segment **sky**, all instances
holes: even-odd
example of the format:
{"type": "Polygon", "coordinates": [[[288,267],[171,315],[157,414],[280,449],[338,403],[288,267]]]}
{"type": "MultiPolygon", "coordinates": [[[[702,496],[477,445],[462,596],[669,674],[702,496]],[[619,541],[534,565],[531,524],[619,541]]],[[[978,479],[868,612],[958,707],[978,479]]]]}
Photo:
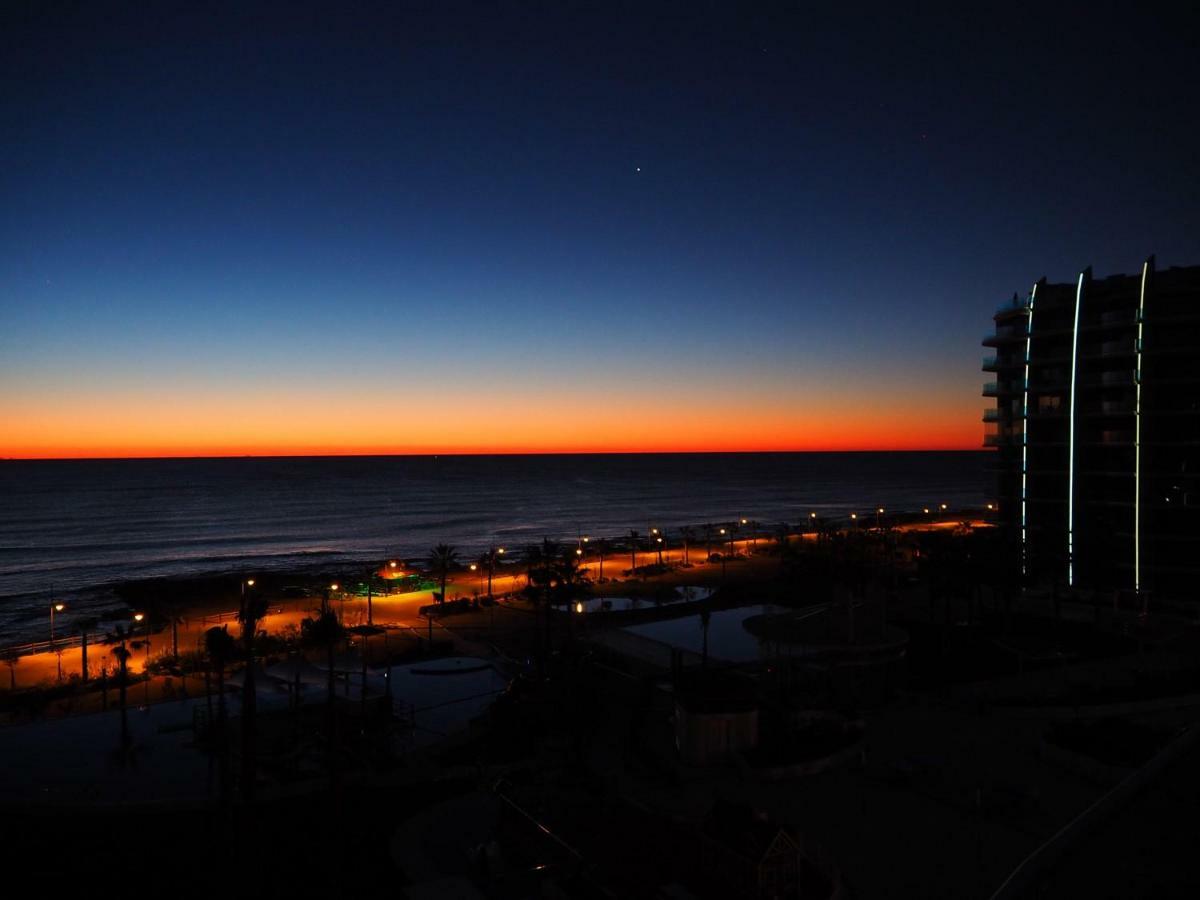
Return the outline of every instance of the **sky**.
{"type": "Polygon", "coordinates": [[[1098,275],[1136,271],[1151,252],[1160,266],[1200,264],[1200,129],[1196,116],[1196,14],[1146,6],[888,8],[842,4],[818,15],[799,4],[708,3],[384,4],[68,4],[8,2],[0,16],[0,457],[730,450],[976,449],[982,444],[981,343],[996,306],[1043,276],[1063,282],[1089,264],[1098,275]]]}

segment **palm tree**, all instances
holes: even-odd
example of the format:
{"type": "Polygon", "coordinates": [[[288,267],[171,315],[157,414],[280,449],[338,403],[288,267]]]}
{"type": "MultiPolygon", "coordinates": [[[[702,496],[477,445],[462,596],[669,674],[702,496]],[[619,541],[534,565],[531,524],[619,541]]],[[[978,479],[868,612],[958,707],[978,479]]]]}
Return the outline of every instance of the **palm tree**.
{"type": "Polygon", "coordinates": [[[776,538],[781,554],[789,544],[790,538],[791,528],[789,524],[785,522],[780,522],[776,527],[776,538]]]}
{"type": "Polygon", "coordinates": [[[10,691],[16,691],[15,670],[20,661],[20,654],[14,649],[9,648],[4,650],[1,655],[5,664],[10,668],[10,691]]]}
{"type": "Polygon", "coordinates": [[[368,645],[370,636],[384,632],[383,628],[371,625],[358,625],[347,630],[360,637],[362,641],[360,650],[360,654],[362,666],[361,671],[361,689],[360,696],[362,708],[362,721],[365,727],[366,717],[367,689],[368,645]]]}
{"type": "Polygon", "coordinates": [[[631,529],[629,533],[631,560],[631,574],[636,574],[636,552],[640,535],[637,530],[631,529]]]}
{"type": "Polygon", "coordinates": [[[92,617],[87,617],[76,621],[81,633],[81,677],[83,682],[87,682],[89,678],[88,651],[89,643],[89,634],[99,625],[99,619],[92,617]]]}
{"type": "Polygon", "coordinates": [[[205,632],[204,643],[209,662],[209,669],[216,669],[218,686],[218,722],[223,729],[227,713],[225,700],[224,683],[226,667],[235,654],[236,643],[233,637],[228,633],[227,626],[213,626],[205,632]]]}
{"type": "Polygon", "coordinates": [[[253,799],[255,777],[256,686],[255,681],[255,638],[259,623],[267,611],[267,602],[261,595],[253,594],[249,596],[243,595],[238,616],[242,629],[242,642],[246,661],[243,685],[242,720],[242,792],[245,800],[253,799]]]}
{"type": "Polygon", "coordinates": [[[522,559],[526,567],[526,571],[527,587],[533,587],[535,572],[543,566],[545,561],[542,550],[541,544],[530,544],[522,552],[522,559]]]}
{"type": "Polygon", "coordinates": [[[115,645],[112,654],[117,659],[119,667],[119,704],[121,716],[121,749],[122,759],[127,754],[130,744],[126,703],[127,691],[127,664],[133,650],[139,649],[144,642],[132,640],[133,636],[132,629],[126,630],[124,626],[117,624],[112,633],[107,635],[106,642],[115,645]]]}
{"type": "Polygon", "coordinates": [[[430,553],[428,561],[431,571],[438,576],[440,583],[440,602],[446,602],[446,586],[449,573],[452,569],[457,567],[459,563],[457,552],[455,548],[443,543],[437,545],[430,553]]]}
{"type": "Polygon", "coordinates": [[[329,610],[324,610],[315,618],[305,618],[301,624],[301,642],[307,646],[323,648],[327,655],[327,722],[328,762],[331,780],[336,788],[337,716],[336,717],[335,648],[343,636],[343,629],[335,614],[329,610]]]}
{"type": "Polygon", "coordinates": [[[683,557],[684,566],[690,565],[689,552],[689,546],[695,539],[696,535],[694,529],[689,526],[682,526],[679,530],[682,539],[683,557]]]}
{"type": "Polygon", "coordinates": [[[586,571],[582,564],[578,555],[572,552],[562,554],[553,568],[552,575],[555,581],[554,588],[560,600],[569,600],[589,581],[586,571]]]}
{"type": "Polygon", "coordinates": [[[608,540],[602,538],[597,540],[593,544],[594,550],[598,557],[599,568],[598,571],[598,583],[604,582],[603,572],[603,568],[605,556],[610,552],[611,548],[608,540]]]}
{"type": "Polygon", "coordinates": [[[172,659],[178,661],[179,657],[178,644],[178,626],[183,620],[184,607],[178,602],[174,600],[159,604],[157,612],[169,622],[172,632],[172,659]]]}

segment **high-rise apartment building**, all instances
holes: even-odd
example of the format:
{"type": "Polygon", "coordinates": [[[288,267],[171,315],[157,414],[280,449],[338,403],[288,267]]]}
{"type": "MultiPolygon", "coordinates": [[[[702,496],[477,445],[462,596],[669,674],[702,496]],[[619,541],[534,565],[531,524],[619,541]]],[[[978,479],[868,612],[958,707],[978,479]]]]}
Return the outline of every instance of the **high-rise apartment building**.
{"type": "Polygon", "coordinates": [[[1037,283],[1025,298],[1015,297],[995,313],[995,331],[982,342],[995,353],[982,366],[995,377],[982,392],[996,403],[984,412],[985,446],[994,447],[1000,519],[1028,577],[1083,588],[1145,590],[1171,597],[1200,597],[1200,266],[1156,271],[1152,256],[1137,274],[1094,279],[1089,268],[1068,284],[1037,283]]]}

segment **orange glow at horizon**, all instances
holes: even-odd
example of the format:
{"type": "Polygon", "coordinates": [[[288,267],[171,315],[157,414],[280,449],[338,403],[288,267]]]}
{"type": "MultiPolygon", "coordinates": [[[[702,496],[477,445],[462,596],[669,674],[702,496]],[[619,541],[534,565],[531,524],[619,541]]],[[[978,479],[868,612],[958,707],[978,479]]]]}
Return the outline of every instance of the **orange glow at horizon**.
{"type": "Polygon", "coordinates": [[[776,396],[684,389],[658,395],[610,393],[579,398],[573,390],[547,391],[537,393],[485,396],[463,391],[406,400],[375,392],[347,393],[309,391],[245,392],[235,400],[189,391],[165,394],[26,397],[23,402],[0,401],[0,458],[112,458],[145,457],[658,452],[934,450],[977,450],[982,442],[976,398],[925,398],[907,402],[893,393],[853,403],[843,397],[776,396]]]}

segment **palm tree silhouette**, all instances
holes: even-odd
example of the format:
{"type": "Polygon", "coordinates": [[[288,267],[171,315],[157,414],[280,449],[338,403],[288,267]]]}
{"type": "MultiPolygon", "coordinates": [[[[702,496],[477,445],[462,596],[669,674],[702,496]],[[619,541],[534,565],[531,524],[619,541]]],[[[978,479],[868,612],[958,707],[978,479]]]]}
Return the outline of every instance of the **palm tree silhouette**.
{"type": "Polygon", "coordinates": [[[15,673],[16,667],[20,662],[20,655],[18,651],[9,647],[0,653],[0,657],[10,669],[10,690],[15,692],[16,688],[15,673]]]}
{"type": "Polygon", "coordinates": [[[526,579],[527,587],[532,588],[534,584],[535,574],[545,563],[541,544],[531,544],[524,548],[522,552],[522,560],[526,567],[526,579]]]}
{"type": "Polygon", "coordinates": [[[254,649],[258,624],[267,613],[267,602],[260,594],[243,595],[238,617],[242,630],[242,641],[246,662],[243,684],[242,723],[242,793],[245,800],[252,800],[256,775],[255,769],[256,710],[255,657],[254,649]]]}
{"type": "Polygon", "coordinates": [[[227,626],[213,626],[205,632],[204,643],[210,669],[216,669],[218,685],[218,721],[222,728],[227,717],[224,687],[224,680],[226,668],[236,652],[236,643],[233,637],[228,633],[227,626]]]}
{"type": "Polygon", "coordinates": [[[160,604],[157,611],[170,624],[172,633],[172,659],[178,661],[179,657],[178,646],[178,626],[183,620],[184,607],[177,601],[172,600],[160,604]]]}
{"type": "Polygon", "coordinates": [[[629,533],[631,560],[631,574],[636,574],[636,553],[640,536],[639,532],[632,528],[629,533]]]}
{"type": "Polygon", "coordinates": [[[432,572],[439,578],[440,586],[440,602],[446,602],[446,586],[449,573],[453,568],[457,567],[459,562],[456,549],[448,544],[440,543],[430,553],[428,562],[432,572]]]}
{"type": "Polygon", "coordinates": [[[335,671],[335,647],[344,634],[342,626],[333,612],[325,609],[315,618],[305,618],[301,624],[301,642],[308,646],[325,649],[327,657],[327,722],[328,764],[331,780],[336,789],[337,781],[336,773],[337,729],[335,671]]]}
{"type": "Polygon", "coordinates": [[[99,620],[94,617],[86,617],[76,621],[81,634],[81,678],[83,682],[87,682],[89,678],[88,651],[89,643],[89,635],[99,626],[99,620]]]}
{"type": "Polygon", "coordinates": [[[695,531],[691,526],[684,526],[679,529],[682,541],[683,557],[683,562],[685,566],[690,565],[689,550],[690,544],[694,541],[696,536],[695,531]]]}
{"type": "Polygon", "coordinates": [[[107,635],[106,642],[115,645],[112,654],[117,659],[119,667],[119,702],[121,721],[121,743],[120,748],[122,761],[127,756],[130,745],[127,711],[127,664],[133,650],[139,649],[144,643],[140,641],[134,641],[132,631],[117,623],[112,632],[107,635]]]}
{"type": "Polygon", "coordinates": [[[598,557],[599,568],[598,569],[598,583],[604,582],[603,569],[605,556],[612,550],[608,540],[602,538],[595,541],[592,545],[598,557]]]}

